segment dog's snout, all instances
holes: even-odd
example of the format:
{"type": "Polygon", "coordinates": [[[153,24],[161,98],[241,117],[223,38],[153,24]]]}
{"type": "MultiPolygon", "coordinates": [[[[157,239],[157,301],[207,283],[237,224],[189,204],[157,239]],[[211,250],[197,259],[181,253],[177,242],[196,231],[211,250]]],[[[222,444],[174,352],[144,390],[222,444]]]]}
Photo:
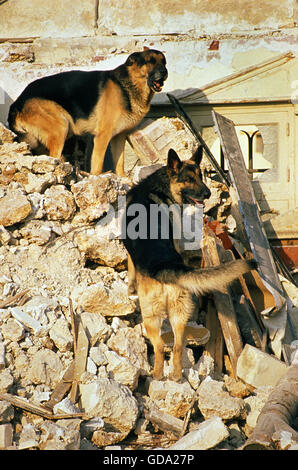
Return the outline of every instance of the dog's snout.
{"type": "Polygon", "coordinates": [[[168,72],[165,66],[163,65],[161,65],[155,69],[154,72],[154,79],[157,80],[165,80],[167,78],[168,74],[168,72]]]}
{"type": "Polygon", "coordinates": [[[202,189],[202,193],[203,199],[207,199],[210,198],[211,194],[211,192],[207,186],[205,184],[204,187],[202,189]]]}

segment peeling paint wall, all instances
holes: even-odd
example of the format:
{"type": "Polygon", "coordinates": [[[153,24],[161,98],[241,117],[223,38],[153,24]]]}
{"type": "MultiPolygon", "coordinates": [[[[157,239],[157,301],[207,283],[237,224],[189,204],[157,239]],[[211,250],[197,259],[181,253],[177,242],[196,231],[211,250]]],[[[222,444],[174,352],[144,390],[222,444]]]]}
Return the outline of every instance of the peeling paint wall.
{"type": "MultiPolygon", "coordinates": [[[[152,0],[146,4],[143,0],[36,0],[7,0],[0,4],[0,121],[6,123],[9,107],[28,83],[37,78],[61,71],[74,69],[93,70],[111,69],[124,62],[130,53],[141,50],[146,46],[161,50],[166,54],[169,77],[162,91],[169,92],[197,89],[290,51],[294,57],[285,65],[270,71],[262,79],[255,77],[237,87],[223,87],[216,97],[224,100],[254,98],[271,100],[288,97],[288,105],[272,105],[263,124],[276,112],[284,117],[280,121],[280,144],[286,150],[278,167],[283,171],[279,184],[262,188],[266,198],[272,200],[272,207],[277,210],[285,210],[298,204],[298,180],[294,181],[298,166],[298,17],[298,0],[264,0],[260,2],[248,0],[152,0]]],[[[225,108],[221,109],[242,125],[253,108],[244,108],[241,113],[225,108]]],[[[205,118],[203,106],[193,118],[199,120],[205,118]]],[[[158,103],[162,96],[158,94],[153,102],[158,103]]]]}
{"type": "Polygon", "coordinates": [[[7,37],[62,37],[91,36],[100,33],[123,35],[135,35],[144,34],[149,35],[178,33],[182,34],[193,33],[197,35],[229,33],[258,30],[268,31],[286,27],[293,27],[295,23],[297,12],[296,0],[264,0],[260,2],[248,0],[151,0],[150,4],[144,4],[143,0],[88,0],[6,0],[0,7],[0,37],[7,37]]]}
{"type": "Polygon", "coordinates": [[[143,0],[135,0],[130,3],[131,7],[127,8],[127,0],[101,0],[100,7],[99,25],[118,34],[148,34],[150,30],[152,34],[187,33],[192,32],[196,34],[233,33],[243,31],[260,30],[270,30],[294,24],[294,1],[290,0],[265,0],[258,2],[247,0],[189,0],[184,2],[180,0],[154,0],[145,9],[143,0]]]}

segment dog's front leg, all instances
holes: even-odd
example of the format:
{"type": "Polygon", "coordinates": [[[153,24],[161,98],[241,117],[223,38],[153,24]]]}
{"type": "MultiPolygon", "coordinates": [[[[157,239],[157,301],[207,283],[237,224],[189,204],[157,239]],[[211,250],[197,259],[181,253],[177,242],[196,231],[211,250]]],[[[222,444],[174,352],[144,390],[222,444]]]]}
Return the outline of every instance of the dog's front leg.
{"type": "Polygon", "coordinates": [[[112,156],[113,162],[113,168],[117,176],[125,176],[124,165],[124,152],[126,137],[126,133],[124,132],[113,137],[110,143],[111,147],[112,156]]]}
{"type": "Polygon", "coordinates": [[[102,173],[104,161],[105,156],[107,148],[111,138],[111,133],[108,131],[102,131],[94,135],[94,142],[93,149],[91,157],[91,169],[90,173],[93,175],[98,175],[102,173]]]}

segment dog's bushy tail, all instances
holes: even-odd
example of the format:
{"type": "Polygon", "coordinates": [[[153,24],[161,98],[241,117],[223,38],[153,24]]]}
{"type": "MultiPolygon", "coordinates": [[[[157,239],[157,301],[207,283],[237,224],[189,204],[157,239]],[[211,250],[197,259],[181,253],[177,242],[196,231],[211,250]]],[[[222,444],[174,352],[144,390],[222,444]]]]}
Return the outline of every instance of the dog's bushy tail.
{"type": "Polygon", "coordinates": [[[257,268],[257,263],[254,259],[248,260],[241,260],[230,261],[217,266],[201,269],[194,269],[188,272],[177,269],[166,269],[158,271],[156,278],[159,282],[177,284],[181,287],[188,290],[197,295],[199,295],[217,290],[222,291],[229,284],[241,275],[257,268]]]}

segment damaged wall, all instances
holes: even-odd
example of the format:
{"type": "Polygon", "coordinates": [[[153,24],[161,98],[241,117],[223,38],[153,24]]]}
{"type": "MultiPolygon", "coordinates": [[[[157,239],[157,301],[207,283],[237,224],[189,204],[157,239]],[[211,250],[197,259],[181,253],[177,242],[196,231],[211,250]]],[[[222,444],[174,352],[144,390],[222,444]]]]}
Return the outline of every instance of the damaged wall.
{"type": "MultiPolygon", "coordinates": [[[[0,122],[6,123],[9,107],[28,83],[39,77],[71,69],[98,70],[113,68],[124,62],[128,55],[147,46],[162,50],[166,54],[169,76],[162,93],[155,96],[153,104],[158,104],[165,94],[203,88],[212,82],[226,78],[279,56],[291,52],[294,57],[286,64],[278,69],[275,65],[264,74],[234,86],[234,81],[224,84],[220,92],[215,88],[216,98],[225,101],[253,99],[273,101],[278,97],[288,100],[287,109],[282,108],[283,104],[272,103],[278,114],[274,122],[278,122],[280,131],[278,148],[283,150],[278,167],[283,173],[279,185],[272,186],[276,194],[271,198],[271,188],[261,188],[267,199],[274,201],[271,205],[275,211],[284,211],[297,206],[297,184],[294,180],[297,173],[298,142],[296,138],[298,126],[297,104],[298,100],[298,54],[297,27],[298,8],[296,0],[266,0],[260,4],[246,0],[213,0],[192,0],[186,3],[179,0],[165,1],[153,0],[148,9],[144,9],[142,1],[134,0],[127,8],[127,2],[110,0],[52,1],[8,0],[0,4],[0,122]],[[281,124],[279,118],[282,112],[286,113],[281,124]],[[295,188],[289,190],[289,183],[295,188]],[[289,201],[289,191],[293,194],[289,201]]],[[[206,112],[201,103],[190,111],[196,125],[210,126],[210,111],[206,112]]],[[[244,106],[242,111],[232,110],[236,125],[256,125],[255,118],[248,122],[243,120],[248,113],[244,106]]],[[[164,114],[165,108],[156,108],[159,116],[164,114]]],[[[205,102],[210,100],[209,94],[205,91],[205,102]]],[[[267,123],[266,119],[258,122],[261,126],[267,123]]]]}
{"type": "Polygon", "coordinates": [[[8,0],[1,5],[1,36],[14,38],[38,36],[43,37],[60,37],[89,36],[101,33],[122,35],[188,33],[205,34],[218,33],[231,33],[258,30],[273,30],[286,27],[293,27],[297,18],[297,9],[295,0],[265,0],[261,3],[252,2],[248,0],[237,1],[233,0],[192,0],[185,2],[178,0],[155,0],[150,3],[150,9],[144,9],[144,3],[140,0],[135,0],[128,5],[125,0],[93,0],[67,1],[54,0],[50,2],[43,0],[36,1],[24,0],[8,0]]]}

